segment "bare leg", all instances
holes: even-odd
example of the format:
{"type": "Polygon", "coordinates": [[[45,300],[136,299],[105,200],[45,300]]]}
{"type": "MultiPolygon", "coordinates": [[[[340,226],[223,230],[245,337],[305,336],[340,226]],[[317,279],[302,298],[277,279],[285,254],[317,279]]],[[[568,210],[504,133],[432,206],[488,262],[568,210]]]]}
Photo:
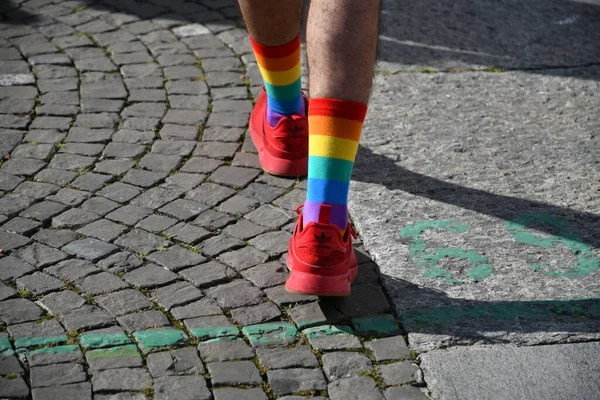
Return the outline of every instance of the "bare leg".
{"type": "Polygon", "coordinates": [[[239,4],[250,35],[256,41],[266,46],[276,46],[288,43],[294,39],[300,32],[301,20],[303,4],[303,0],[239,0],[239,4]]]}
{"type": "Polygon", "coordinates": [[[378,31],[379,7],[379,0],[312,0],[310,5],[307,30],[307,49],[309,66],[310,90],[311,98],[331,98],[359,102],[364,104],[368,102],[372,84],[376,54],[378,31]]]}

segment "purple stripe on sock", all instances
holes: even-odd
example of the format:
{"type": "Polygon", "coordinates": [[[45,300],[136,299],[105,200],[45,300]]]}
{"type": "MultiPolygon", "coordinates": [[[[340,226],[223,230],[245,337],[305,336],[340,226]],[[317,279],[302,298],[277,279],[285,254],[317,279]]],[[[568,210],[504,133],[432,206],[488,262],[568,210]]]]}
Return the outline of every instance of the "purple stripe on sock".
{"type": "MultiPolygon", "coordinates": [[[[332,204],[330,219],[329,223],[332,223],[338,226],[342,230],[346,230],[348,223],[348,206],[341,204],[332,204]]],[[[303,215],[304,226],[311,222],[316,222],[318,221],[320,205],[324,203],[313,202],[308,201],[304,202],[303,215]]]]}
{"type": "MultiPolygon", "coordinates": [[[[271,127],[275,127],[280,120],[282,118],[288,115],[277,113],[278,112],[271,110],[267,105],[267,110],[266,114],[267,120],[269,124],[271,127]]],[[[294,112],[293,111],[293,115],[305,115],[306,113],[305,106],[305,102],[303,101],[302,100],[300,108],[294,112]]]]}

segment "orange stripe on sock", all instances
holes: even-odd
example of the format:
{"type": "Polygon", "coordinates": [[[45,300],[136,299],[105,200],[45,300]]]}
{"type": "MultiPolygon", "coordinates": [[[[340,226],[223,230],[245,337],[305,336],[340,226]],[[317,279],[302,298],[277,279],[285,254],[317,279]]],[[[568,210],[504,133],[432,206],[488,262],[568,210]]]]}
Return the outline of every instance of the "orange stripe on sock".
{"type": "Polygon", "coordinates": [[[324,116],[335,117],[364,122],[367,110],[367,106],[361,103],[336,99],[330,98],[315,98],[310,99],[309,108],[309,117],[319,115],[324,116]]]}
{"type": "Polygon", "coordinates": [[[288,56],[280,58],[271,58],[265,57],[255,52],[255,56],[259,65],[264,69],[271,71],[286,71],[291,69],[297,65],[300,61],[300,47],[295,52],[288,56]]]}
{"type": "Polygon", "coordinates": [[[360,121],[342,118],[319,115],[312,115],[308,117],[309,129],[309,135],[316,135],[331,136],[351,140],[358,142],[360,139],[363,122],[360,121]]]}

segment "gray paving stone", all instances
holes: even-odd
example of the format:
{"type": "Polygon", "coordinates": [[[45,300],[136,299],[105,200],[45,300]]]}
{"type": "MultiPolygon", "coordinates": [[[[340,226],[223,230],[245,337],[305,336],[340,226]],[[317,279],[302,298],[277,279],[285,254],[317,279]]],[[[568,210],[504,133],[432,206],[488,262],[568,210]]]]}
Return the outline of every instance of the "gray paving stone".
{"type": "Polygon", "coordinates": [[[222,311],[215,301],[209,298],[203,298],[195,302],[185,305],[186,306],[175,307],[170,310],[171,314],[177,319],[180,320],[194,318],[198,317],[222,314],[222,311]]]}
{"type": "Polygon", "coordinates": [[[264,300],[264,296],[263,292],[244,280],[234,280],[232,282],[211,288],[206,291],[207,295],[215,299],[222,308],[233,308],[258,304],[264,300]]]}
{"type": "Polygon", "coordinates": [[[40,272],[36,272],[31,275],[24,276],[16,280],[17,289],[22,290],[26,290],[32,293],[33,296],[38,296],[60,290],[64,286],[63,282],[44,273],[40,272]]]}
{"type": "Polygon", "coordinates": [[[86,375],[82,365],[76,364],[62,364],[60,368],[51,365],[47,366],[42,366],[32,367],[30,370],[31,383],[34,388],[51,386],[82,382],[86,380],[86,375]]]}
{"type": "Polygon", "coordinates": [[[199,81],[179,80],[167,81],[165,85],[166,90],[169,95],[201,95],[208,94],[208,88],[205,82],[199,81]]]}
{"type": "Polygon", "coordinates": [[[172,190],[159,187],[153,187],[155,188],[148,189],[132,202],[131,204],[141,207],[144,207],[150,209],[157,209],[172,201],[176,199],[180,196],[180,192],[172,190]]]}
{"type": "Polygon", "coordinates": [[[0,228],[8,232],[15,233],[23,235],[28,236],[36,232],[37,229],[41,227],[41,223],[36,221],[25,218],[20,217],[16,217],[3,224],[0,228]]]}
{"type": "Polygon", "coordinates": [[[2,173],[0,173],[0,190],[12,190],[16,187],[22,182],[24,181],[24,178],[8,174],[2,173]]]}
{"type": "MultiPolygon", "coordinates": [[[[12,325],[7,329],[13,339],[23,339],[27,340],[31,338],[49,337],[56,336],[60,336],[66,334],[64,329],[55,319],[40,321],[30,322],[14,325],[12,325]]],[[[15,346],[19,346],[16,343],[15,346]]]]}
{"type": "Polygon", "coordinates": [[[78,346],[73,346],[69,347],[63,346],[57,351],[50,351],[30,352],[26,353],[27,361],[30,367],[38,366],[53,365],[65,363],[82,362],[84,361],[84,357],[78,346]],[[63,353],[59,350],[65,351],[63,353]]]}
{"type": "Polygon", "coordinates": [[[164,286],[177,280],[179,278],[176,274],[154,264],[150,264],[148,265],[137,269],[126,274],[123,278],[125,281],[139,288],[152,288],[162,286],[164,286]]]}
{"type": "Polygon", "coordinates": [[[96,328],[102,328],[114,325],[116,322],[113,317],[96,307],[85,305],[64,315],[63,318],[65,328],[70,331],[83,330],[88,330],[96,328]]]}
{"type": "Polygon", "coordinates": [[[319,391],[326,390],[327,384],[325,379],[321,370],[317,368],[313,369],[301,368],[289,368],[291,369],[277,370],[272,370],[267,372],[267,376],[273,392],[277,396],[294,393],[302,391],[319,391]]]}
{"type": "Polygon", "coordinates": [[[61,251],[44,245],[39,243],[33,243],[32,245],[18,249],[12,254],[31,264],[41,269],[68,258],[67,254],[61,251]]]}
{"type": "Polygon", "coordinates": [[[121,206],[117,203],[102,197],[91,197],[82,204],[80,208],[85,211],[93,212],[101,216],[103,216],[118,208],[121,206]]]}
{"type": "Polygon", "coordinates": [[[175,95],[171,95],[168,97],[171,108],[176,109],[196,110],[205,111],[207,110],[209,102],[208,96],[189,96],[175,95]]]}
{"type": "Polygon", "coordinates": [[[43,311],[32,302],[25,299],[11,299],[0,302],[0,320],[1,320],[10,325],[15,324],[32,321],[38,319],[43,315],[43,311]]]}
{"type": "Polygon", "coordinates": [[[208,112],[204,111],[192,110],[183,110],[169,109],[161,121],[164,124],[172,123],[182,125],[195,125],[203,123],[206,119],[208,112]]]}
{"type": "MultiPolygon", "coordinates": [[[[153,187],[154,186],[163,180],[168,176],[167,173],[155,172],[138,169],[130,169],[121,181],[127,183],[137,186],[145,188],[153,187]]],[[[116,146],[124,145],[121,143],[115,143],[116,146]]]]}
{"type": "Polygon", "coordinates": [[[8,256],[0,258],[0,281],[7,282],[13,282],[17,279],[30,273],[37,269],[31,264],[13,256],[8,256]]]}
{"type": "Polygon", "coordinates": [[[87,113],[109,112],[113,113],[117,113],[121,111],[124,106],[124,100],[112,99],[86,98],[83,98],[81,101],[80,108],[82,112],[87,113]]]}
{"type": "Polygon", "coordinates": [[[169,326],[171,325],[165,315],[159,311],[153,310],[129,314],[128,314],[117,317],[117,320],[122,327],[129,333],[153,328],[169,326]]]}
{"type": "Polygon", "coordinates": [[[219,256],[219,260],[239,271],[248,268],[264,263],[269,259],[268,255],[250,246],[248,246],[237,250],[225,253],[224,253],[219,256]]]}
{"type": "Polygon", "coordinates": [[[366,343],[366,346],[372,351],[377,362],[403,359],[407,359],[411,357],[411,354],[405,340],[402,336],[395,336],[393,337],[377,339],[366,343]]]}
{"type": "Polygon", "coordinates": [[[42,229],[32,236],[33,239],[37,241],[53,247],[61,247],[79,238],[79,235],[72,231],[68,230],[46,229],[42,229]]]}
{"type": "Polygon", "coordinates": [[[236,195],[228,199],[222,203],[217,207],[217,210],[223,212],[239,217],[249,213],[250,212],[260,205],[260,203],[254,199],[250,199],[240,195],[236,195]]]}
{"type": "Polygon", "coordinates": [[[7,251],[24,246],[31,242],[31,239],[21,235],[0,231],[0,242],[2,245],[3,250],[7,251]]]}
{"type": "Polygon", "coordinates": [[[224,388],[222,389],[215,389],[213,393],[215,400],[232,400],[236,399],[259,400],[267,400],[268,398],[264,391],[259,388],[242,389],[232,388],[224,388]]]}
{"type": "Polygon", "coordinates": [[[268,298],[280,307],[284,305],[306,301],[317,300],[319,297],[315,296],[292,294],[286,291],[284,285],[279,285],[281,286],[277,286],[265,289],[264,291],[268,298]]]}
{"type": "Polygon", "coordinates": [[[202,342],[198,345],[198,349],[202,358],[205,362],[219,362],[254,358],[255,353],[253,349],[249,346],[240,338],[223,337],[202,342]]]}
{"type": "Polygon", "coordinates": [[[61,153],[65,153],[76,154],[86,156],[90,156],[94,157],[99,156],[102,152],[105,146],[104,144],[82,143],[74,143],[70,142],[65,144],[59,151],[61,153]]]}
{"type": "Polygon", "coordinates": [[[168,310],[176,306],[181,306],[200,299],[203,295],[197,288],[185,282],[179,282],[168,286],[156,289],[152,292],[152,296],[160,306],[168,310]]]}
{"type": "Polygon", "coordinates": [[[224,234],[222,234],[204,240],[198,247],[205,254],[212,257],[215,257],[222,253],[240,248],[245,246],[246,244],[242,241],[224,234]]]}
{"type": "Polygon", "coordinates": [[[92,238],[86,238],[80,240],[74,241],[63,247],[63,250],[67,253],[94,262],[96,262],[120,250],[117,246],[92,238]]]}
{"type": "Polygon", "coordinates": [[[292,235],[287,232],[277,231],[267,232],[258,236],[254,238],[249,241],[250,245],[251,245],[275,258],[288,251],[290,236],[292,235]]]}
{"type": "Polygon", "coordinates": [[[82,98],[116,99],[125,99],[127,96],[127,92],[121,78],[118,74],[109,74],[97,72],[88,72],[83,75],[81,83],[80,92],[82,98]]]}
{"type": "Polygon", "coordinates": [[[377,387],[375,382],[373,379],[366,377],[354,377],[356,378],[342,379],[338,380],[328,385],[328,391],[331,400],[351,399],[356,400],[368,399],[369,400],[384,400],[383,396],[377,387]]]}
{"type": "Polygon", "coordinates": [[[4,215],[10,217],[14,216],[21,211],[29,207],[34,201],[34,199],[23,195],[10,194],[0,198],[0,212],[4,215]]]}
{"type": "Polygon", "coordinates": [[[235,187],[244,187],[258,176],[261,173],[257,170],[236,167],[224,166],[216,170],[210,177],[211,181],[235,187]]]}
{"type": "Polygon", "coordinates": [[[208,400],[212,399],[212,395],[208,387],[204,378],[200,376],[168,376],[156,379],[155,384],[155,393],[154,398],[158,400],[178,399],[185,400],[208,400]]]}
{"type": "MultiPolygon", "coordinates": [[[[140,101],[149,102],[166,102],[166,94],[164,90],[156,89],[136,89],[130,91],[129,101],[133,101],[142,102],[140,101]]],[[[144,55],[141,57],[146,57],[151,58],[145,53],[139,53],[144,55]]],[[[129,54],[130,57],[134,54],[129,54]]]]}
{"type": "Polygon", "coordinates": [[[83,190],[94,192],[103,188],[106,184],[111,183],[114,179],[113,177],[105,175],[88,172],[83,174],[73,181],[72,185],[77,188],[83,190]]]}
{"type": "Polygon", "coordinates": [[[217,126],[224,127],[243,127],[247,126],[248,122],[248,115],[246,114],[212,113],[209,117],[206,125],[209,127],[217,126]]]}
{"type": "Polygon", "coordinates": [[[34,175],[45,167],[46,163],[40,160],[28,159],[11,159],[4,162],[1,168],[1,172],[8,174],[17,175],[34,175]]]}
{"type": "Polygon", "coordinates": [[[0,395],[7,398],[26,398],[29,394],[29,388],[25,382],[22,377],[19,377],[12,379],[0,377],[0,395]]]}
{"type": "Polygon", "coordinates": [[[305,368],[319,368],[319,363],[316,357],[308,346],[301,345],[293,348],[260,348],[256,349],[257,355],[261,365],[265,368],[270,369],[305,368]]]}
{"type": "Polygon", "coordinates": [[[107,115],[106,120],[104,124],[100,123],[99,126],[85,126],[91,124],[92,121],[83,120],[86,124],[71,128],[66,139],[67,142],[84,143],[103,143],[105,144],[109,142],[113,133],[114,133],[113,129],[90,129],[93,128],[112,128],[116,122],[116,117],[112,114],[102,113],[104,114],[88,114],[91,115],[107,115]]]}
{"type": "Polygon", "coordinates": [[[47,183],[33,182],[27,181],[20,184],[13,192],[14,194],[27,196],[34,199],[39,200],[43,198],[47,197],[55,193],[59,190],[58,186],[47,183]]]}
{"type": "Polygon", "coordinates": [[[29,144],[21,144],[15,148],[11,154],[11,158],[32,158],[40,160],[47,161],[54,152],[54,146],[51,144],[39,144],[35,145],[29,144]]]}
{"type": "Polygon", "coordinates": [[[118,274],[122,272],[128,272],[137,268],[143,265],[143,261],[135,255],[128,252],[118,252],[98,262],[97,264],[99,267],[112,273],[118,274]]]}
{"type": "Polygon", "coordinates": [[[121,73],[124,78],[143,78],[149,76],[158,76],[162,75],[160,65],[153,63],[147,64],[138,64],[128,65],[121,67],[121,73]]]}
{"type": "Polygon", "coordinates": [[[135,103],[131,105],[125,107],[121,114],[122,116],[127,117],[146,117],[161,118],[165,113],[167,109],[165,103],[148,102],[143,103],[135,103]]]}
{"type": "Polygon", "coordinates": [[[0,375],[5,376],[11,374],[23,375],[24,371],[21,366],[16,356],[3,356],[0,365],[0,375]]]}
{"type": "Polygon", "coordinates": [[[152,214],[137,223],[136,227],[147,231],[153,233],[157,234],[168,229],[170,227],[176,224],[178,221],[175,219],[160,215],[152,214]]]}
{"type": "Polygon", "coordinates": [[[138,291],[133,289],[126,289],[124,290],[97,296],[93,299],[97,302],[97,304],[114,316],[118,316],[152,307],[153,305],[148,299],[148,298],[138,291]]]}
{"type": "Polygon", "coordinates": [[[89,261],[77,259],[68,259],[45,269],[44,272],[48,273],[66,281],[75,281],[101,271],[101,270],[89,261]]]}
{"type": "Polygon", "coordinates": [[[419,368],[414,364],[409,361],[402,361],[388,364],[376,366],[385,384],[388,386],[404,384],[408,383],[415,384],[417,380],[417,373],[419,372],[419,368]]]}
{"type": "MultiPolygon", "coordinates": [[[[79,105],[79,94],[74,91],[70,91],[66,92],[52,92],[41,95],[41,104],[50,104],[73,105],[79,105]]],[[[53,136],[59,133],[57,132],[53,132],[53,136]]],[[[61,134],[64,139],[64,134],[61,133],[61,134]]]]}
{"type": "Polygon", "coordinates": [[[89,368],[95,373],[100,370],[116,369],[121,368],[131,368],[142,367],[143,361],[135,345],[127,345],[102,349],[97,349],[86,352],[86,357],[89,368]]]}
{"type": "Polygon", "coordinates": [[[202,142],[197,145],[193,155],[196,156],[224,159],[232,159],[239,147],[239,143],[225,142],[212,142],[208,141],[206,142],[202,142]]]}
{"type": "Polygon", "coordinates": [[[249,325],[272,321],[278,319],[281,315],[279,308],[272,303],[266,302],[257,305],[237,308],[231,311],[232,318],[240,325],[249,325]]]}
{"type": "Polygon", "coordinates": [[[120,369],[113,369],[95,372],[92,378],[92,384],[95,392],[110,391],[138,391],[152,385],[152,381],[151,377],[145,369],[139,368],[122,368],[120,369]]]}
{"type": "Polygon", "coordinates": [[[208,369],[211,375],[211,379],[213,386],[229,386],[252,385],[258,385],[262,383],[260,373],[252,361],[231,361],[229,362],[214,362],[208,364],[208,369]]]}
{"type": "Polygon", "coordinates": [[[338,324],[343,322],[348,318],[339,312],[328,302],[320,301],[299,305],[287,311],[292,319],[300,329],[302,329],[313,326],[331,324],[338,324]]]}
{"type": "Polygon", "coordinates": [[[36,107],[36,116],[67,116],[71,117],[75,116],[79,112],[79,108],[75,106],[63,105],[45,105],[36,107]]]}
{"type": "Polygon", "coordinates": [[[52,227],[59,229],[76,229],[96,221],[100,218],[97,214],[74,208],[76,209],[71,209],[59,215],[52,218],[52,227]]]}
{"type": "Polygon", "coordinates": [[[34,179],[37,181],[41,181],[63,186],[69,183],[78,176],[78,173],[73,171],[67,171],[48,168],[41,171],[35,175],[34,179]]]}
{"type": "Polygon", "coordinates": [[[332,382],[339,379],[345,379],[355,377],[359,377],[372,370],[373,368],[371,361],[368,357],[361,353],[345,352],[334,352],[330,353],[324,354],[322,358],[323,366],[323,371],[329,382],[332,382]]]}
{"type": "Polygon", "coordinates": [[[147,254],[154,250],[161,248],[166,248],[173,243],[168,240],[166,240],[161,237],[144,231],[139,229],[133,229],[125,235],[118,238],[114,243],[122,248],[135,253],[147,254]]]}
{"type": "Polygon", "coordinates": [[[196,189],[190,191],[186,194],[186,198],[188,198],[200,202],[209,206],[213,207],[224,200],[232,196],[237,192],[229,188],[211,183],[204,183],[196,189]]]}
{"type": "Polygon", "coordinates": [[[205,141],[232,142],[239,142],[244,134],[244,129],[242,128],[225,127],[215,126],[204,129],[202,140],[205,141]]]}
{"type": "Polygon", "coordinates": [[[169,124],[164,124],[159,132],[161,138],[165,140],[183,140],[187,141],[196,140],[199,135],[199,128],[196,126],[185,125],[169,124]]]}
{"type": "Polygon", "coordinates": [[[18,297],[18,292],[11,287],[8,286],[4,284],[0,283],[0,301],[6,300],[12,298],[18,297]]]}
{"type": "Polygon", "coordinates": [[[235,276],[235,272],[225,265],[212,261],[210,262],[180,271],[179,274],[199,288],[205,288],[227,281],[235,276]]]}
{"type": "Polygon", "coordinates": [[[99,195],[120,203],[126,203],[140,194],[140,189],[134,186],[126,184],[119,182],[115,182],[101,190],[98,194],[99,195]]]}
{"type": "Polygon", "coordinates": [[[353,285],[352,290],[352,295],[346,298],[334,300],[335,307],[341,312],[350,317],[372,316],[384,314],[390,312],[390,308],[389,303],[379,284],[366,283],[368,284],[353,285]]]}
{"type": "Polygon", "coordinates": [[[100,272],[100,273],[82,278],[75,282],[75,286],[83,292],[95,295],[112,292],[119,290],[128,288],[129,286],[124,282],[113,274],[106,272],[100,272]]]}
{"type": "Polygon", "coordinates": [[[143,155],[147,149],[142,145],[127,143],[113,143],[108,144],[104,150],[103,155],[104,158],[125,158],[134,159],[143,155]]]}
{"type": "Polygon", "coordinates": [[[204,157],[191,157],[185,164],[181,169],[182,172],[195,173],[209,173],[224,165],[223,161],[212,159],[204,157]]]}
{"type": "Polygon", "coordinates": [[[417,387],[406,385],[407,386],[395,387],[391,387],[385,390],[384,393],[386,400],[402,399],[411,400],[426,400],[430,397],[427,396],[417,387]]]}
{"type": "Polygon", "coordinates": [[[128,129],[121,129],[116,131],[112,137],[113,142],[127,143],[147,145],[152,143],[155,137],[155,133],[151,131],[140,131],[128,129]]]}
{"type": "Polygon", "coordinates": [[[169,270],[176,272],[180,271],[180,270],[200,264],[208,260],[200,254],[183,248],[179,246],[174,246],[165,251],[152,253],[146,258],[149,260],[169,270]]]}
{"type": "Polygon", "coordinates": [[[77,232],[83,235],[93,237],[107,242],[111,242],[118,237],[127,230],[127,227],[110,221],[105,219],[101,219],[85,226],[77,230],[77,232]]]}
{"type": "Polygon", "coordinates": [[[163,233],[170,236],[174,239],[191,245],[195,244],[212,235],[212,233],[200,227],[199,227],[181,222],[171,227],[163,233]]]}
{"type": "Polygon", "coordinates": [[[196,349],[192,348],[185,348],[149,354],[147,358],[147,362],[150,373],[154,378],[167,376],[180,375],[204,374],[205,369],[196,349]]]}
{"type": "MultiPolygon", "coordinates": [[[[55,195],[49,196],[45,199],[49,200],[54,201],[65,204],[69,206],[77,206],[79,205],[92,196],[92,193],[84,191],[67,188],[61,188],[55,195]]],[[[76,209],[68,213],[68,215],[66,211],[64,218],[68,218],[67,223],[76,223],[75,218],[78,214],[82,216],[82,221],[84,224],[87,220],[87,218],[91,218],[92,213],[87,213],[89,217],[83,217],[85,212],[76,209]]]]}
{"type": "Polygon", "coordinates": [[[71,171],[81,171],[85,170],[93,165],[96,161],[96,159],[92,157],[83,156],[72,154],[61,153],[54,156],[49,165],[50,168],[66,170],[71,171]]]}
{"type": "Polygon", "coordinates": [[[116,210],[106,215],[106,218],[110,220],[132,226],[144,218],[153,213],[150,209],[136,206],[132,205],[127,205],[116,210]]]}
{"type": "Polygon", "coordinates": [[[234,217],[212,210],[207,210],[199,215],[191,224],[197,225],[210,230],[215,230],[220,229],[236,221],[234,217]]]}
{"type": "Polygon", "coordinates": [[[94,172],[104,173],[117,176],[125,174],[128,170],[135,166],[135,161],[131,160],[106,160],[99,163],[95,165],[94,172]]]}
{"type": "Polygon", "coordinates": [[[183,140],[158,140],[153,143],[152,149],[152,153],[157,154],[169,155],[176,156],[185,157],[190,155],[196,146],[196,142],[183,140]]]}
{"type": "Polygon", "coordinates": [[[265,264],[261,264],[249,269],[242,271],[242,276],[251,282],[256,286],[262,289],[282,284],[286,281],[289,275],[286,267],[278,261],[274,261],[265,264]]]}
{"type": "Polygon", "coordinates": [[[187,221],[197,216],[202,212],[207,210],[208,206],[195,201],[182,199],[178,199],[162,207],[158,211],[181,220],[187,221]]]}
{"type": "Polygon", "coordinates": [[[37,304],[42,307],[50,313],[54,315],[65,315],[81,307],[85,304],[85,300],[75,292],[67,290],[49,294],[38,300],[37,304]]]}

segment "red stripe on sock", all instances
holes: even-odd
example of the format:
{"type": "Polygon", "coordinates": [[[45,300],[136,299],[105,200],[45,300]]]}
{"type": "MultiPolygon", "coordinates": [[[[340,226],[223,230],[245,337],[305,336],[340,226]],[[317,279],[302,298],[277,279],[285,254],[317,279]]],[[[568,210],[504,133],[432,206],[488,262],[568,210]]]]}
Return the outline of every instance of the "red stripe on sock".
{"type": "Polygon", "coordinates": [[[364,121],[368,107],[364,104],[356,102],[330,98],[310,98],[309,103],[308,116],[324,116],[335,117],[359,121],[364,121]]]}
{"type": "Polygon", "coordinates": [[[269,58],[280,58],[288,56],[294,53],[300,46],[300,35],[299,35],[289,43],[278,46],[266,46],[259,43],[254,40],[250,37],[251,44],[255,52],[264,57],[269,58]]]}

